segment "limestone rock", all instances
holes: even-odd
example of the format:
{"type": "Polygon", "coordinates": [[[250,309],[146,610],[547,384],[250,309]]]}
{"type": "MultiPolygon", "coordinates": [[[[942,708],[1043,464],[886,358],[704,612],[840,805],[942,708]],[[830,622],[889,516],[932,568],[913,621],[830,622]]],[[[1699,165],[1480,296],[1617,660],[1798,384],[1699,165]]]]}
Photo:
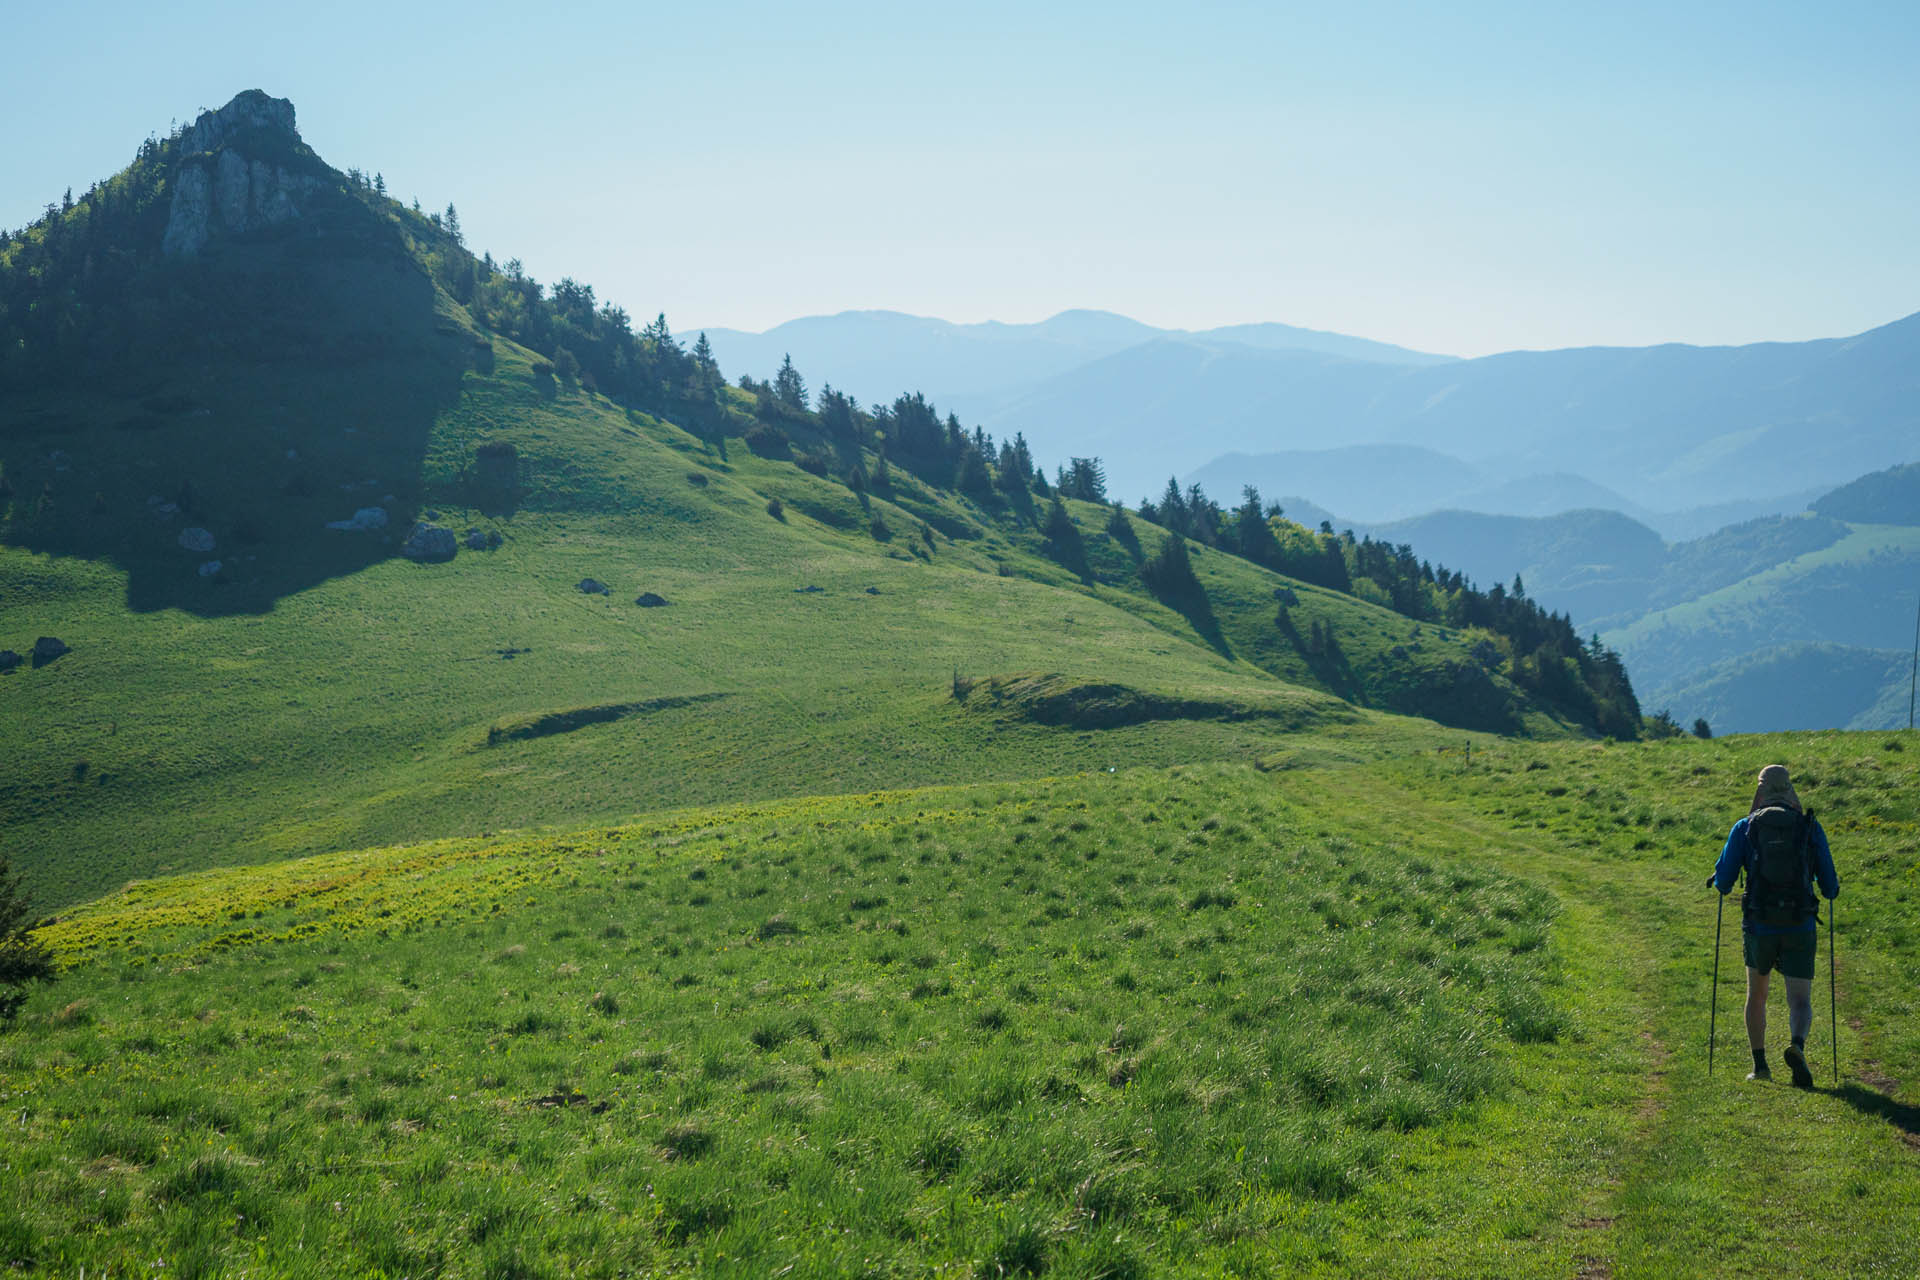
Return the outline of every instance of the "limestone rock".
{"type": "Polygon", "coordinates": [[[297,219],[309,198],[326,186],[322,179],[246,153],[252,134],[272,131],[299,144],[292,103],[249,90],[219,110],[205,113],[182,136],[162,250],[169,256],[196,256],[216,234],[247,232],[297,219]]]}
{"type": "Polygon", "coordinates": [[[223,108],[202,113],[182,135],[181,150],[184,155],[218,150],[243,133],[254,130],[264,130],[286,134],[298,141],[295,108],[289,100],[274,98],[257,89],[240,92],[223,108]]]}
{"type": "Polygon", "coordinates": [[[429,523],[422,522],[414,525],[400,548],[401,554],[409,559],[420,562],[444,562],[453,559],[457,552],[457,543],[454,533],[449,529],[429,523]]]}
{"type": "Polygon", "coordinates": [[[212,551],[216,544],[214,537],[208,530],[200,527],[189,527],[181,531],[177,539],[178,545],[189,551],[203,553],[212,551]]]}

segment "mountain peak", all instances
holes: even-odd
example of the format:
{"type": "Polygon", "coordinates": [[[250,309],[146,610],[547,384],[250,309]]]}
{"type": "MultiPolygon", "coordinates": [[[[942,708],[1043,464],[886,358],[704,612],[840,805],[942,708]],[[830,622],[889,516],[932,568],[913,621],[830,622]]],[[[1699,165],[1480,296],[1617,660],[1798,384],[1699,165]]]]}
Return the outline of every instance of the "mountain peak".
{"type": "Polygon", "coordinates": [[[203,112],[181,137],[181,150],[186,154],[216,151],[239,136],[257,131],[278,133],[295,142],[299,142],[294,105],[287,99],[273,97],[258,89],[248,89],[237,94],[222,108],[203,112]]]}
{"type": "Polygon", "coordinates": [[[301,218],[310,199],[326,187],[326,168],[299,139],[292,102],[248,89],[217,110],[204,112],[179,138],[176,153],[179,158],[162,250],[170,257],[194,257],[218,235],[247,232],[301,218]]]}

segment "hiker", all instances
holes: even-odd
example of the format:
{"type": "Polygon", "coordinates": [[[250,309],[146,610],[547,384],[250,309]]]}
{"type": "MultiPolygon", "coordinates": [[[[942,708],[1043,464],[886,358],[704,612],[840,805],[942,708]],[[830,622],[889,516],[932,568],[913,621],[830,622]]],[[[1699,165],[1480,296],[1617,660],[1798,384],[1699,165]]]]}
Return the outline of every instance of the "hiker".
{"type": "Polygon", "coordinates": [[[1765,1055],[1766,1006],[1771,971],[1777,968],[1785,979],[1791,1041],[1783,1056],[1796,1087],[1809,1090],[1814,1082],[1805,1058],[1805,1040],[1812,1021],[1811,989],[1818,941],[1818,903],[1811,890],[1816,877],[1821,895],[1832,901],[1840,888],[1825,833],[1818,822],[1803,808],[1784,766],[1773,763],[1760,772],[1749,814],[1733,825],[1709,883],[1725,896],[1744,871],[1747,883],[1742,896],[1744,957],[1747,969],[1746,1025],[1755,1068],[1746,1079],[1760,1081],[1772,1079],[1765,1055]]]}

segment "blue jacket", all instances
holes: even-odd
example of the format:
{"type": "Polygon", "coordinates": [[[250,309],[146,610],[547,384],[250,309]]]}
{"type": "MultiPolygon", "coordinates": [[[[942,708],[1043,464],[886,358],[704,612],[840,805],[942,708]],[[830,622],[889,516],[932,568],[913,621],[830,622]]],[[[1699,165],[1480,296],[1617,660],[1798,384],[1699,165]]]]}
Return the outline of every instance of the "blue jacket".
{"type": "MultiPolygon", "coordinates": [[[[1731,829],[1715,868],[1714,885],[1723,896],[1731,891],[1741,874],[1751,847],[1747,837],[1748,818],[1741,818],[1731,829]]],[[[1818,821],[1814,818],[1811,822],[1811,837],[1813,869],[1821,895],[1829,901],[1837,897],[1839,886],[1827,839],[1818,821]]],[[[1781,935],[1816,930],[1818,915],[1817,908],[1810,906],[1804,920],[1796,925],[1768,925],[1750,920],[1743,921],[1744,931],[1760,935],[1781,935]]]]}

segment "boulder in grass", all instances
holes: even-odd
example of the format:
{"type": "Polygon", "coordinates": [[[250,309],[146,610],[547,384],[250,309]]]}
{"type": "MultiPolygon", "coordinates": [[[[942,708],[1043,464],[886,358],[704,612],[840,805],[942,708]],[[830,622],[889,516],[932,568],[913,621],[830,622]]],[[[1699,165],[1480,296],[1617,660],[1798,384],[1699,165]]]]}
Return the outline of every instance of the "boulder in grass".
{"type": "Polygon", "coordinates": [[[585,594],[596,594],[604,596],[611,596],[611,588],[605,584],[594,578],[588,577],[581,580],[577,585],[577,590],[585,594]]]}
{"type": "Polygon", "coordinates": [[[346,520],[327,522],[327,529],[353,532],[358,531],[368,531],[386,528],[390,518],[385,508],[377,506],[357,509],[352,517],[346,520]]]}
{"type": "Polygon", "coordinates": [[[181,531],[177,539],[178,545],[189,551],[203,553],[212,551],[216,544],[215,538],[208,530],[198,527],[189,527],[181,531]]]}
{"type": "Polygon", "coordinates": [[[875,586],[869,586],[864,589],[864,593],[871,595],[877,595],[881,594],[880,589],[875,586]]]}
{"type": "Polygon", "coordinates": [[[18,652],[9,649],[0,651],[0,674],[9,673],[21,664],[24,660],[18,652]]]}
{"type": "Polygon", "coordinates": [[[644,608],[654,608],[667,606],[670,602],[658,594],[651,592],[641,594],[636,599],[634,604],[644,608]]]}
{"type": "Polygon", "coordinates": [[[415,524],[399,549],[403,556],[417,562],[444,562],[453,559],[457,552],[457,540],[452,530],[425,522],[415,524]]]}
{"type": "Polygon", "coordinates": [[[33,665],[37,668],[55,660],[71,651],[70,647],[58,638],[49,636],[42,636],[37,638],[32,650],[33,665]]]}

